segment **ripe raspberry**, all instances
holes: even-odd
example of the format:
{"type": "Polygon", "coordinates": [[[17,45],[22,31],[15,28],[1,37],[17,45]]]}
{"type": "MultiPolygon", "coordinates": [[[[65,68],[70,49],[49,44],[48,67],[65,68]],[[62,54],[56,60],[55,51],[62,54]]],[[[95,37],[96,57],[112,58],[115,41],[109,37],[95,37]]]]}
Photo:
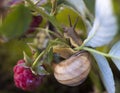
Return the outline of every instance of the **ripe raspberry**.
{"type": "Polygon", "coordinates": [[[27,32],[27,33],[31,33],[35,31],[35,28],[39,26],[39,25],[42,21],[42,17],[40,16],[33,16],[32,21],[30,25],[30,27],[28,31],[27,32]]]}
{"type": "Polygon", "coordinates": [[[34,75],[30,69],[31,68],[27,68],[24,66],[22,65],[25,63],[24,60],[19,60],[16,66],[15,65],[13,70],[14,72],[14,79],[15,85],[19,88],[23,89],[24,90],[31,91],[37,88],[42,82],[44,76],[36,75],[34,75]]]}

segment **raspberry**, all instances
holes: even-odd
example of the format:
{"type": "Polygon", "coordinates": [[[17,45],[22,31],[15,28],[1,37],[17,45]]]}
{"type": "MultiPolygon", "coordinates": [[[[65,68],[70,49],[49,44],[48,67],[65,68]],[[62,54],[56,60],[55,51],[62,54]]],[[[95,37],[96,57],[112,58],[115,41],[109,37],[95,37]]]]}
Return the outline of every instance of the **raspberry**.
{"type": "Polygon", "coordinates": [[[15,65],[13,70],[14,72],[14,80],[16,87],[20,88],[24,90],[31,91],[35,89],[42,83],[43,79],[44,76],[38,75],[33,74],[31,70],[29,69],[31,68],[26,68],[23,64],[26,62],[23,60],[19,60],[17,64],[18,65],[15,65]]]}
{"type": "Polygon", "coordinates": [[[31,33],[35,31],[35,28],[39,26],[39,25],[42,21],[42,17],[40,16],[33,16],[32,21],[30,25],[30,27],[28,31],[27,32],[27,33],[31,33]]]}

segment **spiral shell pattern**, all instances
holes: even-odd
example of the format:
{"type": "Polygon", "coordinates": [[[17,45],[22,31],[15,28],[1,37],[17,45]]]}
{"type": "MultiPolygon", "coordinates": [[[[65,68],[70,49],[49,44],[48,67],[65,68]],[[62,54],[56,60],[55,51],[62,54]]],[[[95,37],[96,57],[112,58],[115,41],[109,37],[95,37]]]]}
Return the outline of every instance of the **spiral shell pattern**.
{"type": "Polygon", "coordinates": [[[76,54],[65,60],[59,63],[54,65],[54,75],[58,82],[65,85],[72,86],[76,86],[82,83],[87,77],[89,73],[91,66],[91,60],[88,52],[81,52],[78,54],[76,54]]]}

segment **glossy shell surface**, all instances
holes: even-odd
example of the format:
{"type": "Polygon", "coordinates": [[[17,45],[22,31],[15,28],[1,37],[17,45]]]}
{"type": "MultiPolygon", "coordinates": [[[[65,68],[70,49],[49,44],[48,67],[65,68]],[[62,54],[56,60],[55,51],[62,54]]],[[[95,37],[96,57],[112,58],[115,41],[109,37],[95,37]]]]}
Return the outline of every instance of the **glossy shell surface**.
{"type": "Polygon", "coordinates": [[[81,52],[77,54],[76,54],[65,60],[57,64],[54,64],[54,75],[58,82],[65,85],[72,86],[76,86],[82,83],[87,77],[89,73],[91,66],[91,60],[88,52],[81,52]]]}

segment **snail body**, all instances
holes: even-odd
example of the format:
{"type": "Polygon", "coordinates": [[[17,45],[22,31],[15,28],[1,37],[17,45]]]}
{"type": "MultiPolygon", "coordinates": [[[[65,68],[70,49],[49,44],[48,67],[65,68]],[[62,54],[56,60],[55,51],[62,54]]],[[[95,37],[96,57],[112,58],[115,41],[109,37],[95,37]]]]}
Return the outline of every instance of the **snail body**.
{"type": "Polygon", "coordinates": [[[91,60],[89,56],[89,53],[87,52],[81,52],[78,54],[76,54],[65,60],[59,63],[54,65],[54,75],[58,82],[65,85],[72,86],[76,86],[82,83],[87,77],[89,73],[91,66],[90,62],[91,60]]]}

